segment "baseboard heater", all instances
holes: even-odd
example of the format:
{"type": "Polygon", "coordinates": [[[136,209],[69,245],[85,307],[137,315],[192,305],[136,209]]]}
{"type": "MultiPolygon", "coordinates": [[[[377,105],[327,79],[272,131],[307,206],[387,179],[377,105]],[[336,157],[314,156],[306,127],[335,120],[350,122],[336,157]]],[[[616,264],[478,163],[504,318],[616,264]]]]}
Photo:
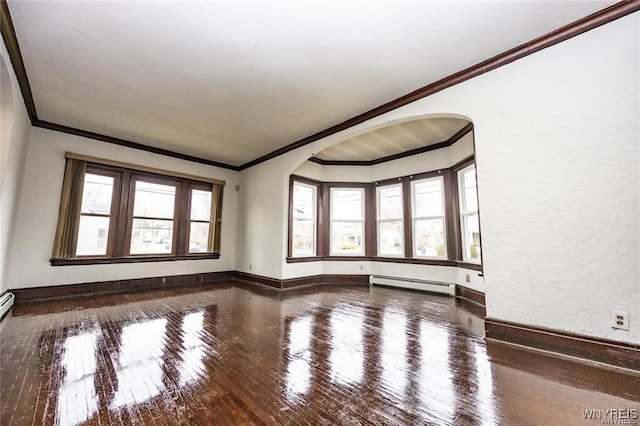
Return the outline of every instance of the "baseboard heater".
{"type": "Polygon", "coordinates": [[[4,316],[14,304],[15,297],[14,294],[13,294],[9,292],[5,292],[0,299],[0,319],[4,317],[4,316]]]}
{"type": "Polygon", "coordinates": [[[387,276],[375,275],[371,275],[369,281],[371,285],[381,285],[412,289],[455,296],[455,284],[425,280],[409,278],[387,276]]]}

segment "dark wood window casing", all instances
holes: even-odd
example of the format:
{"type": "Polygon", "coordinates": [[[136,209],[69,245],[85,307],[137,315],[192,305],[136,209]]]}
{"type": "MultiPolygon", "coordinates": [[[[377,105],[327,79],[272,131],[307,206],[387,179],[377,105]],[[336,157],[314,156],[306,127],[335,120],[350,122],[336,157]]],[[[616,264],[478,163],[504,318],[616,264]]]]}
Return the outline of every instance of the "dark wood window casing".
{"type": "MultiPolygon", "coordinates": [[[[179,174],[167,175],[146,170],[139,170],[107,164],[87,162],[85,173],[113,177],[113,185],[106,251],[105,255],[75,255],[63,257],[52,257],[50,261],[53,266],[92,264],[127,263],[181,260],[210,259],[219,259],[222,189],[223,181],[209,182],[195,180],[188,175],[184,177],[179,174]],[[136,181],[168,186],[175,188],[173,212],[173,217],[145,217],[134,214],[136,181]],[[165,222],[172,221],[172,234],[166,245],[168,253],[156,253],[132,254],[130,249],[132,237],[134,219],[160,220],[165,222]],[[211,192],[211,202],[213,206],[209,220],[191,220],[191,194],[194,189],[211,192]],[[208,249],[201,252],[190,252],[190,227],[192,222],[209,223],[208,249]]],[[[94,216],[107,217],[107,214],[93,214],[81,213],[81,216],[94,216]]],[[[80,197],[80,203],[83,193],[75,195],[80,197]]]]}
{"type": "Polygon", "coordinates": [[[457,172],[467,166],[474,163],[474,157],[470,156],[452,167],[438,170],[388,179],[371,183],[355,182],[323,182],[296,175],[290,175],[288,253],[287,262],[292,263],[322,260],[333,261],[337,260],[356,261],[370,260],[394,263],[405,263],[450,266],[455,266],[482,271],[482,264],[463,262],[461,242],[460,213],[457,172]],[[446,246],[446,259],[417,258],[413,252],[413,230],[411,182],[438,176],[443,177],[444,193],[444,219],[446,246]],[[330,191],[331,187],[356,188],[364,188],[365,196],[365,256],[330,256],[330,191]],[[389,257],[379,256],[377,252],[377,210],[376,187],[402,183],[403,202],[404,257],[389,257]],[[292,257],[292,205],[293,185],[295,181],[316,185],[318,213],[317,217],[316,256],[302,257],[292,257]]]}

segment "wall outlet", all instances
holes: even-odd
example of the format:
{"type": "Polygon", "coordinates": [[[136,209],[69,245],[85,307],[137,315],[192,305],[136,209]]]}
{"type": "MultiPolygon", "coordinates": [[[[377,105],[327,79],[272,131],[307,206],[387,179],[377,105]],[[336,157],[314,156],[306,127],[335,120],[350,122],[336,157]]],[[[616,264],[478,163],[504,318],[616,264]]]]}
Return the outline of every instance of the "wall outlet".
{"type": "Polygon", "coordinates": [[[626,312],[616,311],[612,311],[611,327],[615,329],[629,330],[629,314],[626,312]]]}
{"type": "Polygon", "coordinates": [[[249,265],[249,270],[252,270],[252,264],[249,265]]]}
{"type": "Polygon", "coordinates": [[[466,274],[465,279],[465,280],[468,284],[470,281],[470,275],[468,274],[466,274]]]}

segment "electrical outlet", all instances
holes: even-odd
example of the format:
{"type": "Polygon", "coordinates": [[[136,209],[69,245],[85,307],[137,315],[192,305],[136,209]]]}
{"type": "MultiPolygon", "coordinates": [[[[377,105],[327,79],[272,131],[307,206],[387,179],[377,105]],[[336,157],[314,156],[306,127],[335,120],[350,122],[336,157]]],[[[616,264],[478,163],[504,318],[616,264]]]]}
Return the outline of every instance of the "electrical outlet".
{"type": "Polygon", "coordinates": [[[252,270],[252,264],[249,265],[249,270],[252,270]]]}
{"type": "Polygon", "coordinates": [[[626,312],[616,311],[612,311],[612,320],[611,327],[615,329],[629,330],[629,314],[626,312]]]}

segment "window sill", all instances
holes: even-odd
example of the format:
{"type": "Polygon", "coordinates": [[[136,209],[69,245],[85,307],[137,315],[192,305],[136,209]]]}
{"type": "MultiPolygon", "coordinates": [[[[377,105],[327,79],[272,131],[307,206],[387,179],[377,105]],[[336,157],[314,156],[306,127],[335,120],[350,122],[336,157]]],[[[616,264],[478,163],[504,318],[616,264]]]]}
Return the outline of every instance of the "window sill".
{"type": "Polygon", "coordinates": [[[408,258],[392,257],[366,256],[314,256],[312,257],[287,257],[286,259],[287,263],[297,263],[323,261],[372,261],[392,263],[413,264],[456,267],[480,271],[483,270],[481,264],[470,263],[453,260],[435,259],[408,258]]]}
{"type": "Polygon", "coordinates": [[[204,253],[206,254],[171,255],[150,255],[138,256],[116,257],[90,257],[68,258],[54,258],[50,259],[51,266],[87,265],[100,264],[134,263],[151,262],[180,261],[181,260],[219,259],[220,253],[204,253]]]}

